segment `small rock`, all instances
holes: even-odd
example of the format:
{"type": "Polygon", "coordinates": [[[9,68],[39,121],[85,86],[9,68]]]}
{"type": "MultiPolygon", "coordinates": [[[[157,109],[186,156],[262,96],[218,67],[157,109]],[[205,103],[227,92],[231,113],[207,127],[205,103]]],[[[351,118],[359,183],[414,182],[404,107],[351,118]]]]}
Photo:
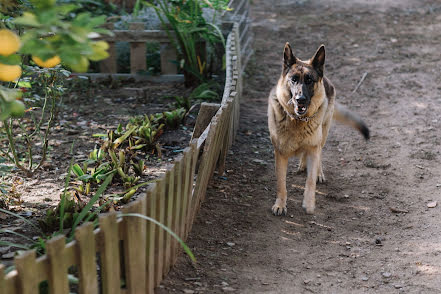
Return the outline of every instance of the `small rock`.
{"type": "Polygon", "coordinates": [[[382,275],[384,278],[389,278],[393,275],[389,272],[383,272],[382,275]]]}
{"type": "Polygon", "coordinates": [[[231,242],[227,242],[226,244],[231,247],[235,246],[235,243],[231,242]]]}
{"type": "Polygon", "coordinates": [[[344,194],[344,198],[348,199],[349,197],[349,195],[348,194],[344,194]]]}
{"type": "Polygon", "coordinates": [[[365,276],[364,275],[361,279],[363,280],[361,281],[368,281],[369,279],[369,277],[365,276]]]}
{"type": "Polygon", "coordinates": [[[221,283],[222,286],[229,286],[229,284],[227,282],[223,281],[221,283]]]}
{"type": "Polygon", "coordinates": [[[2,255],[8,253],[10,250],[11,246],[7,246],[5,247],[0,247],[0,255],[2,255]]]}
{"type": "Polygon", "coordinates": [[[395,284],[394,286],[396,289],[400,289],[404,287],[403,286],[399,284],[395,284]]]}
{"type": "Polygon", "coordinates": [[[4,254],[1,256],[3,260],[4,259],[10,259],[14,258],[15,254],[15,252],[10,252],[5,254],[4,254]]]}
{"type": "Polygon", "coordinates": [[[186,294],[193,294],[196,292],[194,290],[186,289],[185,289],[182,291],[186,294]]]}
{"type": "Polygon", "coordinates": [[[224,287],[221,289],[225,292],[232,292],[237,290],[231,287],[224,287]]]}
{"type": "Polygon", "coordinates": [[[263,160],[259,159],[253,159],[252,162],[255,163],[262,165],[267,165],[267,162],[263,160]]]}
{"type": "Polygon", "coordinates": [[[427,207],[430,208],[435,208],[437,205],[437,201],[433,201],[428,203],[427,202],[427,207]]]}
{"type": "Polygon", "coordinates": [[[379,246],[382,246],[382,240],[380,238],[376,238],[375,240],[375,244],[379,246]]]}
{"type": "Polygon", "coordinates": [[[308,280],[304,280],[304,284],[306,284],[306,285],[310,283],[312,281],[308,280]]]}

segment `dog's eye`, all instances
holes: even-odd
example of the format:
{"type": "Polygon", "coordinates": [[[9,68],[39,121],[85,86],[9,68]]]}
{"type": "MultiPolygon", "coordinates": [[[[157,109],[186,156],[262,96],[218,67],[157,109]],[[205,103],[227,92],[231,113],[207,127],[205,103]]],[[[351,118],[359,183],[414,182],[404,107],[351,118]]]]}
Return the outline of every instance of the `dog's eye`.
{"type": "Polygon", "coordinates": [[[299,77],[297,76],[292,76],[292,82],[294,83],[298,83],[299,79],[299,77]]]}
{"type": "Polygon", "coordinates": [[[314,81],[308,76],[306,77],[305,78],[305,84],[309,85],[310,84],[314,81]]]}

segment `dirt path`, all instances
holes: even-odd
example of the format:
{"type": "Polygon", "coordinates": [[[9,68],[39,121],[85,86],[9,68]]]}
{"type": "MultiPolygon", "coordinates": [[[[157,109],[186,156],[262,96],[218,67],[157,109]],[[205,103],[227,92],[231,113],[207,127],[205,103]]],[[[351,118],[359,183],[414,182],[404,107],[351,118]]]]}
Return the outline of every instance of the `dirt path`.
{"type": "Polygon", "coordinates": [[[195,268],[184,255],[157,292],[162,293],[220,293],[224,292],[251,293],[439,293],[441,289],[441,172],[440,164],[441,86],[441,5],[433,1],[410,0],[406,1],[284,0],[275,5],[271,1],[255,0],[252,6],[256,54],[246,76],[245,98],[241,107],[241,129],[228,160],[228,171],[224,178],[215,176],[188,242],[199,261],[195,268]],[[324,152],[324,165],[327,182],[318,186],[318,205],[314,216],[305,215],[300,205],[306,176],[295,174],[297,160],[290,162],[288,178],[288,217],[273,217],[270,212],[275,196],[274,161],[266,124],[267,94],[279,76],[283,46],[286,41],[290,42],[299,58],[309,58],[321,42],[327,46],[326,74],[336,86],[338,100],[360,114],[371,128],[372,139],[367,143],[354,131],[339,125],[333,127],[324,152]],[[367,76],[356,93],[351,93],[365,72],[367,76]],[[438,200],[436,208],[428,208],[428,203],[438,200]],[[390,208],[408,212],[394,214],[390,208]]]}

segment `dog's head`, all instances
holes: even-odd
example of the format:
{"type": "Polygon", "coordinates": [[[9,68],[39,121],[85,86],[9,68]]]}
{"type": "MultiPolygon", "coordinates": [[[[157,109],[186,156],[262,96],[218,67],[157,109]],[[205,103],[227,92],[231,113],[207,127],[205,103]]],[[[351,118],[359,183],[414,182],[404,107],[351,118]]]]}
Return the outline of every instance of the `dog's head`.
{"type": "Polygon", "coordinates": [[[325,49],[324,44],[320,46],[312,58],[307,61],[302,61],[294,56],[290,44],[286,43],[284,48],[282,76],[279,82],[279,89],[285,93],[279,96],[284,99],[283,104],[290,109],[294,108],[294,113],[298,116],[302,116],[306,114],[311,105],[311,101],[314,96],[322,87],[322,81],[324,72],[325,54],[325,49]]]}

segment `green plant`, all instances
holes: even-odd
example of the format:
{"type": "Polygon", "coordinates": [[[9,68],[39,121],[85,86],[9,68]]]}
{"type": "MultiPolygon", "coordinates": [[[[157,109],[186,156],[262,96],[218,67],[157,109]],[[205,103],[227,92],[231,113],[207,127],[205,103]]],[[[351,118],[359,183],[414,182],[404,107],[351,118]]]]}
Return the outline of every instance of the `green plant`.
{"type": "Polygon", "coordinates": [[[55,122],[55,117],[61,102],[61,98],[65,90],[63,86],[66,78],[71,73],[61,69],[50,69],[34,67],[25,67],[25,74],[21,81],[16,84],[22,88],[23,94],[22,98],[27,110],[22,118],[14,118],[4,119],[2,127],[7,136],[8,142],[8,152],[4,152],[3,156],[6,156],[21,170],[28,176],[33,175],[37,170],[41,168],[47,157],[49,145],[49,137],[55,122]],[[40,158],[39,161],[35,160],[37,153],[40,158]],[[42,146],[40,149],[38,145],[42,146]]]}
{"type": "Polygon", "coordinates": [[[187,114],[192,108],[193,104],[197,101],[217,101],[220,97],[219,92],[222,90],[220,85],[214,81],[208,81],[210,82],[205,82],[194,88],[190,95],[186,96],[166,96],[163,98],[171,98],[175,99],[174,106],[176,108],[184,108],[187,114]]]}
{"type": "MultiPolygon", "coordinates": [[[[147,5],[154,8],[173,45],[181,54],[183,58],[183,67],[186,86],[190,87],[198,84],[204,81],[209,75],[209,70],[207,54],[205,48],[206,45],[213,46],[217,43],[225,44],[224,38],[218,27],[213,23],[208,23],[204,18],[202,14],[202,0],[156,0],[155,4],[144,2],[147,5]]],[[[208,1],[204,1],[208,6],[216,8],[208,1]]],[[[222,8],[220,4],[217,8],[222,8]]]]}
{"type": "Polygon", "coordinates": [[[176,129],[181,123],[187,111],[185,108],[180,108],[173,110],[164,112],[165,123],[169,128],[173,128],[176,129]]]}

